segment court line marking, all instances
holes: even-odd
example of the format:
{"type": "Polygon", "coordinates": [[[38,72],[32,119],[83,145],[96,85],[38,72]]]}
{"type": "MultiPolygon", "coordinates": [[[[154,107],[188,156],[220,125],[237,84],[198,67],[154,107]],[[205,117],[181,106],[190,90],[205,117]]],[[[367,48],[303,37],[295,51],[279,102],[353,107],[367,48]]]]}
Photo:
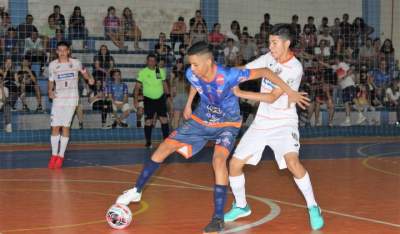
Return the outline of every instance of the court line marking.
{"type": "Polygon", "coordinates": [[[375,158],[381,157],[382,156],[396,154],[400,154],[400,151],[396,151],[383,153],[371,155],[367,154],[369,153],[363,152],[363,151],[368,148],[378,145],[381,145],[385,143],[372,143],[374,144],[370,144],[358,147],[357,149],[357,153],[362,156],[367,157],[362,161],[362,165],[369,169],[383,173],[389,175],[400,176],[400,174],[399,173],[395,173],[390,171],[378,168],[368,163],[369,160],[375,158]]]}
{"type": "MultiPolygon", "coordinates": [[[[44,230],[59,229],[71,228],[89,225],[103,223],[105,222],[105,219],[100,219],[102,220],[97,220],[80,223],[74,224],[59,225],[43,227],[14,229],[8,230],[3,230],[0,234],[3,233],[23,232],[28,231],[44,230]]],[[[106,196],[115,196],[115,194],[109,194],[100,192],[96,192],[88,191],[85,192],[81,190],[77,191],[78,190],[59,190],[37,189],[0,189],[0,192],[8,191],[27,192],[66,192],[88,194],[92,194],[106,196]]],[[[147,210],[149,206],[147,202],[141,200],[140,205],[140,209],[135,212],[132,213],[133,216],[139,215],[147,210]]],[[[50,183],[50,180],[45,181],[50,183]]]]}
{"type": "MultiPolygon", "coordinates": [[[[246,197],[248,197],[261,202],[270,207],[270,213],[266,215],[260,219],[254,222],[236,227],[231,228],[227,227],[225,229],[221,234],[228,233],[234,233],[243,231],[266,223],[276,218],[280,213],[280,207],[275,203],[269,199],[264,198],[252,195],[246,197]]],[[[5,233],[16,232],[30,231],[37,230],[45,230],[63,228],[69,228],[93,224],[96,224],[106,222],[103,220],[96,221],[91,221],[78,224],[61,225],[55,226],[33,228],[29,228],[8,230],[4,230],[5,233]]],[[[71,192],[89,194],[93,194],[111,196],[116,196],[113,194],[107,194],[99,192],[86,192],[71,190],[45,190],[23,189],[15,189],[14,191],[19,191],[24,192],[28,191],[49,192],[55,191],[58,192],[71,192]]],[[[168,185],[162,184],[150,183],[149,186],[157,186],[189,189],[200,190],[213,191],[213,188],[207,187],[190,186],[168,185]]],[[[34,182],[49,182],[55,180],[34,179],[30,180],[18,179],[0,179],[0,181],[27,182],[27,181],[34,182]]],[[[98,183],[103,183],[106,181],[96,180],[57,180],[63,182],[68,182],[91,183],[93,182],[98,183]]],[[[149,206],[147,203],[144,203],[142,208],[138,211],[132,214],[137,215],[147,210],[149,206]]],[[[107,183],[113,183],[116,181],[107,181],[107,183]]],[[[12,191],[10,190],[0,190],[1,191],[12,191]]],[[[122,182],[125,183],[132,183],[130,182],[122,182]]]]}

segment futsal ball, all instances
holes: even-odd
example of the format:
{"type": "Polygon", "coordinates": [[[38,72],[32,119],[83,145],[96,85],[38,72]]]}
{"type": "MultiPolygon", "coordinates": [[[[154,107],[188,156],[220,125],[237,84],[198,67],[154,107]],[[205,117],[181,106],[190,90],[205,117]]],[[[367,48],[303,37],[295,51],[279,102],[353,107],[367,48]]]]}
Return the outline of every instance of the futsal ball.
{"type": "Polygon", "coordinates": [[[117,229],[123,229],[127,227],[131,223],[132,219],[132,214],[130,210],[126,205],[120,204],[113,204],[107,211],[106,215],[106,219],[108,223],[112,228],[117,229]]]}

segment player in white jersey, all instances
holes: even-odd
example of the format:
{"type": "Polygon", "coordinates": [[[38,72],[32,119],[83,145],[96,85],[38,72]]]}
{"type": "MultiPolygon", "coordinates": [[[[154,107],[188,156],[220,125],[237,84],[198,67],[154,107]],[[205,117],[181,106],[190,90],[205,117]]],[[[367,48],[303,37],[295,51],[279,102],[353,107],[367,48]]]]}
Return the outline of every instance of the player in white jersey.
{"type": "Polygon", "coordinates": [[[81,73],[85,80],[89,82],[90,86],[94,84],[94,80],[88,73],[86,69],[82,69],[81,61],[69,57],[70,53],[69,43],[62,41],[57,44],[57,51],[58,58],[49,64],[49,71],[48,94],[53,101],[51,113],[51,140],[52,154],[48,166],[50,169],[61,168],[64,160],[64,155],[69,139],[71,121],[79,100],[78,84],[79,80],[79,73],[81,73]],[[62,135],[60,135],[60,130],[62,129],[62,135]]]}
{"type": "MultiPolygon", "coordinates": [[[[260,93],[242,91],[238,88],[235,89],[235,95],[247,99],[261,101],[256,116],[253,122],[241,139],[235,151],[229,166],[229,179],[231,188],[235,198],[232,208],[224,217],[225,222],[230,222],[242,217],[247,216],[251,214],[251,210],[246,200],[245,189],[245,180],[243,172],[243,167],[247,164],[256,165],[261,159],[265,146],[270,146],[274,152],[275,158],[280,169],[288,168],[293,175],[295,182],[304,196],[309,210],[311,229],[317,230],[323,227],[324,223],[320,209],[315,200],[312,187],[309,176],[306,170],[299,161],[299,149],[300,147],[298,125],[298,118],[295,105],[288,105],[288,97],[278,86],[263,78],[260,93]]],[[[290,48],[291,42],[293,42],[294,34],[289,24],[279,24],[274,26],[269,37],[270,45],[270,52],[247,64],[246,68],[250,69],[267,67],[273,71],[294,90],[298,90],[303,73],[302,65],[294,56],[290,48]]]]}

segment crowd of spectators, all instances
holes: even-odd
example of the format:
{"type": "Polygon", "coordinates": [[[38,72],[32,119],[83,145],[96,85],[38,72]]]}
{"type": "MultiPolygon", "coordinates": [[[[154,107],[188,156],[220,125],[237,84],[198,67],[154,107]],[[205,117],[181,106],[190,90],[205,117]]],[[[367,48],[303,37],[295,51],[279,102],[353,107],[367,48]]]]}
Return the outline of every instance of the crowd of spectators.
{"type": "MultiPolygon", "coordinates": [[[[327,109],[329,117],[328,126],[333,126],[335,111],[340,107],[344,107],[346,117],[342,125],[347,126],[366,123],[373,124],[373,120],[368,119],[366,112],[386,107],[397,112],[397,126],[400,119],[400,97],[399,66],[391,40],[372,37],[374,28],[366,24],[361,17],[356,17],[351,23],[349,14],[343,14],[341,18],[335,18],[331,24],[327,17],[322,17],[320,25],[316,25],[314,17],[309,16],[305,25],[299,25],[299,16],[293,15],[290,22],[297,37],[291,49],[303,64],[304,76],[301,89],[309,93],[311,104],[307,111],[300,113],[303,117],[306,127],[312,124],[321,125],[320,114],[321,106],[327,109]],[[351,111],[359,112],[356,121],[352,122],[350,118],[351,111]]],[[[31,92],[37,99],[37,112],[43,111],[40,89],[38,79],[43,73],[47,64],[56,57],[55,49],[58,41],[65,40],[83,40],[83,49],[88,47],[86,40],[90,32],[85,23],[85,19],[79,6],[75,6],[67,24],[59,6],[55,5],[52,12],[48,17],[48,24],[36,28],[33,16],[28,14],[24,22],[15,27],[11,25],[10,15],[0,7],[0,107],[3,111],[6,127],[10,124],[9,112],[15,109],[15,104],[20,98],[23,106],[22,111],[29,111],[24,98],[31,92]],[[32,64],[38,64],[33,70],[32,64]]],[[[209,31],[201,11],[197,10],[192,18],[186,23],[184,17],[180,16],[172,25],[170,32],[160,32],[154,48],[149,48],[148,53],[154,55],[157,61],[157,69],[164,70],[172,101],[168,106],[168,115],[171,125],[174,129],[181,120],[182,109],[188,85],[183,77],[186,64],[185,51],[190,45],[199,41],[206,41],[212,46],[216,61],[227,66],[240,66],[269,51],[269,33],[274,23],[269,14],[265,13],[258,31],[253,36],[246,26],[241,27],[237,20],[233,20],[227,32],[221,32],[221,23],[214,23],[209,31]]],[[[94,110],[102,112],[102,124],[103,128],[128,127],[125,121],[131,111],[135,110],[138,118],[137,127],[142,127],[141,119],[143,112],[143,106],[130,107],[128,103],[129,92],[117,64],[106,45],[101,45],[93,59],[92,74],[96,81],[94,87],[82,83],[82,95],[88,96],[94,110]],[[108,113],[114,116],[112,124],[106,125],[108,113]],[[117,111],[122,111],[122,115],[117,115],[117,111]]],[[[134,49],[140,49],[139,44],[142,37],[142,32],[130,8],[123,8],[120,18],[115,7],[109,6],[103,20],[105,38],[112,41],[119,50],[127,51],[126,41],[134,41],[134,49]]],[[[252,104],[242,101],[247,113],[253,109],[252,104]]],[[[258,84],[245,86],[254,91],[258,91],[258,84]]],[[[144,96],[141,91],[138,99],[144,96]]]]}

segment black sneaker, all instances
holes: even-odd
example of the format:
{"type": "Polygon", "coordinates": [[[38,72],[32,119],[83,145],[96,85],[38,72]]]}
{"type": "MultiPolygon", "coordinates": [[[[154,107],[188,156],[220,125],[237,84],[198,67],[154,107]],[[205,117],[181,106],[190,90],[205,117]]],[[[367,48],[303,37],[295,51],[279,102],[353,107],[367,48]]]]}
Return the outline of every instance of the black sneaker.
{"type": "Polygon", "coordinates": [[[146,142],[145,146],[147,149],[151,149],[152,147],[152,146],[151,142],[146,142]]]}
{"type": "Polygon", "coordinates": [[[27,105],[23,105],[22,111],[27,112],[31,111],[30,110],[27,105]]]}
{"type": "Polygon", "coordinates": [[[112,125],[112,128],[116,128],[117,126],[117,121],[114,121],[112,125]]]}
{"type": "Polygon", "coordinates": [[[38,105],[37,109],[36,107],[36,112],[43,112],[43,110],[42,105],[38,105]]]}
{"type": "Polygon", "coordinates": [[[120,126],[124,128],[128,128],[129,125],[127,123],[121,122],[120,121],[119,126],[120,126]]]}
{"type": "Polygon", "coordinates": [[[79,124],[79,129],[82,130],[83,128],[83,123],[81,121],[79,124]]]}
{"type": "Polygon", "coordinates": [[[213,217],[209,224],[204,228],[204,233],[210,233],[222,231],[224,228],[224,220],[222,219],[217,217],[213,217]]]}
{"type": "Polygon", "coordinates": [[[141,128],[142,126],[142,122],[141,121],[137,121],[137,125],[136,123],[137,128],[141,128]]]}

